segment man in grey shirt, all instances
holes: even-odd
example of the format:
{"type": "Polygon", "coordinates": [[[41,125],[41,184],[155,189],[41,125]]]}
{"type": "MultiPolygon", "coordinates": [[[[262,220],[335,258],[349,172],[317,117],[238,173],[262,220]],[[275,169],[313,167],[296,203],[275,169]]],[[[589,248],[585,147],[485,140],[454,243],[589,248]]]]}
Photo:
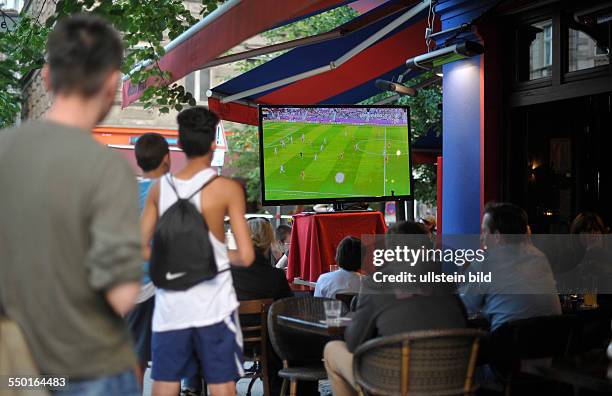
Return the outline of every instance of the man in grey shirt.
{"type": "Polygon", "coordinates": [[[139,391],[133,372],[136,363],[122,316],[131,309],[139,288],[141,265],[136,181],[126,162],[117,154],[95,142],[90,130],[105,117],[113,104],[119,80],[123,49],[119,34],[99,17],[84,14],[62,19],[49,36],[47,44],[47,62],[42,71],[45,86],[54,93],[54,102],[43,120],[26,123],[18,128],[0,133],[0,303],[8,317],[20,325],[41,374],[68,376],[67,386],[57,394],[120,395],[138,395],[139,391]]]}
{"type": "Polygon", "coordinates": [[[481,314],[490,322],[492,332],[506,322],[540,316],[561,315],[561,309],[553,274],[546,256],[529,242],[527,216],[521,208],[508,203],[487,204],[484,213],[482,223],[481,242],[488,249],[485,261],[472,263],[467,271],[474,273],[491,273],[491,283],[467,283],[463,285],[461,297],[469,314],[481,314]]]}

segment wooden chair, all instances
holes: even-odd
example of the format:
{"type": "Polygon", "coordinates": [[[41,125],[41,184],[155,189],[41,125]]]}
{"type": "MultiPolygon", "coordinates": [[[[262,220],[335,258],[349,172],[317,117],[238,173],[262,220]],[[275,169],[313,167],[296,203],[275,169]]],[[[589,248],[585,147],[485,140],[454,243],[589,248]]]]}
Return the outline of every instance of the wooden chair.
{"type": "Polygon", "coordinates": [[[261,299],[257,300],[240,301],[239,313],[241,317],[241,326],[243,337],[243,345],[245,353],[245,359],[254,361],[254,366],[246,372],[243,378],[251,378],[246,395],[250,396],[254,384],[257,379],[261,379],[263,386],[264,396],[270,396],[268,366],[267,341],[268,337],[267,324],[267,319],[268,311],[273,301],[272,299],[261,299]],[[253,318],[254,320],[248,320],[243,326],[242,321],[243,318],[253,318]],[[246,355],[250,352],[249,356],[246,355]]]}
{"type": "MultiPolygon", "coordinates": [[[[301,334],[289,331],[278,324],[277,317],[281,315],[301,314],[310,317],[325,317],[323,301],[330,299],[305,296],[301,297],[292,297],[279,300],[273,303],[268,314],[268,329],[271,343],[276,353],[283,360],[283,368],[278,372],[283,381],[281,396],[285,395],[288,382],[290,386],[290,396],[296,396],[298,381],[318,381],[327,378],[327,374],[322,362],[322,355],[324,346],[329,339],[325,337],[301,334]],[[301,362],[296,366],[295,362],[301,362]]],[[[343,312],[347,311],[344,307],[343,312]]]]}
{"type": "Polygon", "coordinates": [[[470,329],[446,329],[409,332],[371,340],[358,347],[354,354],[353,369],[356,383],[363,393],[382,396],[433,395],[471,395],[475,390],[472,380],[478,354],[479,338],[485,336],[486,332],[470,329]]]}

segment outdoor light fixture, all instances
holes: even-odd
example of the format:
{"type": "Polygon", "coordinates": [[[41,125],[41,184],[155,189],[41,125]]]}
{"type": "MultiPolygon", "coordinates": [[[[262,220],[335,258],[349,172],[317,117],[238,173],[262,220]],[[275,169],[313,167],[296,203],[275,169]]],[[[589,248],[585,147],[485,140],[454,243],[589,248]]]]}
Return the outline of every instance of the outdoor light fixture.
{"type": "Polygon", "coordinates": [[[484,47],[478,43],[467,40],[460,41],[461,42],[424,54],[411,58],[406,61],[406,66],[411,69],[418,68],[429,70],[436,68],[448,63],[478,55],[484,53],[484,47]]]}

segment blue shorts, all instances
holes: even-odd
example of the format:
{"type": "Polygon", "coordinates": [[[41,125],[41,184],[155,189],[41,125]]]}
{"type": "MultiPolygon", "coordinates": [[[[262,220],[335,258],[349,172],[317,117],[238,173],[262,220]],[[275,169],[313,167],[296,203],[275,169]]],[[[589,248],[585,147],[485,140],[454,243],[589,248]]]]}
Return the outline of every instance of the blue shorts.
{"type": "Polygon", "coordinates": [[[176,382],[200,374],[208,384],[219,384],[237,380],[244,375],[243,366],[242,336],[238,319],[236,312],[223,321],[209,326],[170,331],[153,332],[152,341],[152,379],[159,381],[176,382]]]}

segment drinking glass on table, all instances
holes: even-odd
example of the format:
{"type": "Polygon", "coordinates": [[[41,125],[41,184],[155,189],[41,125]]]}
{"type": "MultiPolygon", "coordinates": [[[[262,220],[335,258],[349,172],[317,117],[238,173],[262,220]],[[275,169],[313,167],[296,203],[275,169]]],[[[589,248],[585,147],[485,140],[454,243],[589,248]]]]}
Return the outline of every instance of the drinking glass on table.
{"type": "Polygon", "coordinates": [[[587,276],[583,278],[583,287],[585,287],[585,292],[583,296],[583,303],[581,308],[586,309],[591,309],[598,308],[597,297],[597,278],[593,276],[587,276]]]}
{"type": "Polygon", "coordinates": [[[324,303],[324,307],[326,319],[326,323],[329,325],[339,325],[342,306],[342,302],[338,300],[325,300],[324,303]]]}

